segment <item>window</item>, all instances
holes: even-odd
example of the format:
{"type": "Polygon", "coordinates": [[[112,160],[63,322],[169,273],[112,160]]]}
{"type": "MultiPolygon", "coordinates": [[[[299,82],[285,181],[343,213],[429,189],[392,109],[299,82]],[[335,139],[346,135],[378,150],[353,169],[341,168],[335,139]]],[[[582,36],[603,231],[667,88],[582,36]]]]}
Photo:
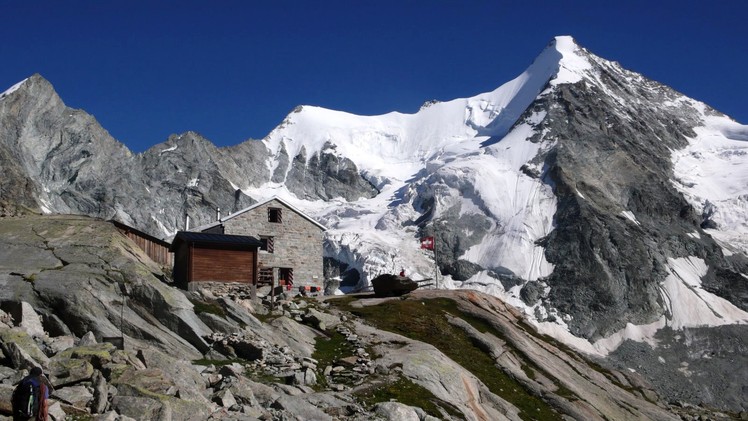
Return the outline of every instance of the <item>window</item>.
{"type": "Polygon", "coordinates": [[[286,285],[290,288],[293,284],[294,279],[293,274],[293,269],[291,268],[279,268],[279,279],[283,281],[284,281],[285,286],[286,285]]]}
{"type": "Polygon", "coordinates": [[[261,236],[260,239],[261,244],[260,249],[260,250],[265,251],[268,253],[273,253],[274,251],[274,238],[270,236],[261,236]]]}
{"type": "Polygon", "coordinates": [[[272,223],[282,223],[282,213],[280,208],[268,208],[268,221],[272,223]]]}

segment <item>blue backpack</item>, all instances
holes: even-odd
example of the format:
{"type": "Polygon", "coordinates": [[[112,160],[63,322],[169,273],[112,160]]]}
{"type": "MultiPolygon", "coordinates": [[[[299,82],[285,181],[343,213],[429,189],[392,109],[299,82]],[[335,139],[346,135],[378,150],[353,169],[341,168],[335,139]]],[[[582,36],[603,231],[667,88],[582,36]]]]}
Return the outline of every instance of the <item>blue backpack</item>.
{"type": "Polygon", "coordinates": [[[26,377],[21,381],[13,392],[12,401],[14,417],[15,416],[26,418],[34,417],[38,411],[39,401],[39,385],[30,378],[26,377]]]}

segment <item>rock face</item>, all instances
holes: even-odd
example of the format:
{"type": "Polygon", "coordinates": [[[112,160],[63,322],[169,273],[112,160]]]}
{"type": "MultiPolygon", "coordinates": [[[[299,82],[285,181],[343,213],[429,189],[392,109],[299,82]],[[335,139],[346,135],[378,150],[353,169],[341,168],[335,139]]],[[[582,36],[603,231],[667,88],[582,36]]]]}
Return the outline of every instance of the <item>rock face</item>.
{"type": "Polygon", "coordinates": [[[544,163],[558,201],[555,222],[556,227],[546,239],[546,257],[556,267],[545,283],[551,286],[548,302],[561,312],[573,316],[569,324],[573,334],[593,339],[600,338],[624,327],[626,323],[643,324],[654,322],[664,311],[659,286],[668,275],[667,259],[696,256],[705,260],[714,270],[702,280],[725,292],[723,296],[742,309],[747,309],[745,285],[727,287],[730,278],[748,272],[744,257],[727,258],[713,239],[706,235],[695,238],[691,233],[701,231],[701,211],[693,208],[671,182],[672,168],[669,151],[685,147],[700,119],[700,111],[684,103],[676,107],[667,105],[681,96],[664,85],[641,78],[617,65],[588,55],[599,78],[595,83],[585,80],[572,84],[560,86],[546,98],[537,101],[528,112],[541,109],[548,114],[537,129],[557,138],[557,145],[547,153],[544,163]],[[624,216],[624,211],[635,215],[636,223],[624,216]]]}
{"type": "MultiPolygon", "coordinates": [[[[247,311],[247,307],[225,296],[214,301],[223,310],[219,332],[204,326],[190,301],[212,299],[175,289],[157,279],[159,269],[110,224],[84,217],[43,217],[0,218],[2,293],[0,305],[13,318],[5,317],[14,326],[0,327],[0,346],[7,366],[0,369],[2,387],[20,378],[27,367],[42,366],[56,388],[51,396],[55,419],[93,415],[168,420],[240,419],[245,415],[261,419],[287,419],[300,416],[324,420],[412,419],[521,419],[522,410],[493,386],[487,385],[436,346],[373,327],[363,318],[355,318],[337,305],[282,296],[276,304],[275,316],[263,323],[247,311]],[[423,408],[382,398],[371,399],[372,391],[385,386],[394,394],[414,383],[437,405],[423,408]],[[193,363],[204,354],[224,363],[203,365],[193,363]],[[104,341],[120,335],[124,335],[123,349],[104,341]],[[38,255],[41,259],[21,259],[22,255],[38,255]],[[333,351],[326,341],[337,341],[333,351]]],[[[656,405],[618,386],[622,380],[589,367],[581,356],[528,334],[521,315],[491,296],[468,292],[421,291],[396,302],[419,302],[446,298],[455,302],[460,311],[448,316],[451,325],[471,338],[464,346],[480,350],[496,362],[485,370],[500,370],[520,379],[522,392],[543,400],[553,414],[590,419],[615,419],[627,414],[640,419],[676,419],[670,409],[656,405]],[[492,325],[496,336],[473,328],[470,317],[492,325]],[[531,364],[537,372],[528,374],[524,364],[531,364]]],[[[385,305],[386,299],[361,300],[361,305],[385,305]]],[[[7,402],[3,401],[0,413],[8,413],[7,402]]]]}
{"type": "Polygon", "coordinates": [[[0,99],[0,167],[6,176],[0,182],[0,212],[6,216],[40,210],[48,213],[79,214],[118,220],[162,237],[184,228],[186,214],[190,215],[194,226],[214,221],[219,208],[226,214],[245,208],[255,202],[240,190],[256,187],[272,179],[287,180],[290,191],[311,200],[341,197],[353,199],[372,196],[376,191],[359,174],[354,162],[328,154],[316,154],[307,161],[302,153],[282,170],[277,167],[272,175],[267,167],[268,150],[262,142],[250,140],[237,146],[219,149],[195,132],[171,136],[167,141],[136,155],[114,139],[88,113],[66,107],[49,82],[39,75],[34,75],[23,82],[18,89],[0,99]]]}
{"type": "Polygon", "coordinates": [[[258,319],[248,309],[265,309],[271,302],[246,304],[240,299],[178,290],[158,280],[159,269],[109,223],[82,217],[34,217],[0,218],[0,276],[3,294],[0,298],[4,325],[0,325],[0,414],[8,414],[11,384],[22,377],[30,366],[42,366],[55,387],[51,404],[53,418],[98,416],[102,419],[185,420],[230,419],[299,419],[340,420],[400,419],[439,420],[523,419],[538,412],[556,418],[567,416],[579,419],[676,419],[676,414],[713,415],[704,409],[666,406],[646,383],[628,370],[610,371],[589,363],[585,357],[544,338],[529,327],[522,315],[496,298],[478,292],[418,291],[393,299],[363,298],[349,306],[345,297],[328,302],[280,294],[275,301],[273,312],[258,319]],[[419,341],[410,332],[378,328],[381,321],[395,315],[426,330],[431,323],[443,323],[444,330],[419,341]],[[436,340],[447,333],[464,339],[464,348],[455,354],[454,344],[436,340]],[[459,358],[461,351],[482,357],[487,363],[480,368],[459,358]],[[394,305],[379,314],[357,313],[357,309],[394,305]],[[511,389],[495,384],[493,377],[512,378],[511,389]],[[123,350],[109,342],[121,332],[124,336],[123,350]],[[215,330],[200,322],[205,318],[215,330]]]}
{"type": "Polygon", "coordinates": [[[0,307],[12,314],[20,314],[26,302],[39,314],[45,331],[55,334],[71,334],[81,338],[90,331],[98,339],[125,336],[125,340],[137,342],[146,339],[164,351],[182,358],[197,358],[208,347],[202,337],[210,331],[191,311],[192,305],[184,295],[162,283],[156,275],[163,276],[161,269],[109,224],[86,217],[31,217],[1,219],[0,224],[1,239],[0,264],[0,307]],[[160,329],[154,327],[154,317],[158,317],[160,329]]]}

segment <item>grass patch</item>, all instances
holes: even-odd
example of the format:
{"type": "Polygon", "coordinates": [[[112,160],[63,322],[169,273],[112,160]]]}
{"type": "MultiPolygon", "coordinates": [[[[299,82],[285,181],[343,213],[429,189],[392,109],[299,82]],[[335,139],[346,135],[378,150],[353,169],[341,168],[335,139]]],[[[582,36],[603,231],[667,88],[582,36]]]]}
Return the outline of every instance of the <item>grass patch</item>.
{"type": "MultiPolygon", "coordinates": [[[[344,335],[336,331],[328,331],[326,336],[320,336],[316,338],[315,349],[312,358],[318,361],[318,366],[322,371],[328,366],[335,366],[335,363],[341,358],[354,355],[354,351],[352,346],[346,339],[344,335]]],[[[329,387],[326,376],[319,376],[316,389],[323,390],[329,387]]],[[[342,384],[346,384],[351,385],[351,379],[341,378],[337,380],[342,384]]]]}
{"type": "Polygon", "coordinates": [[[430,415],[435,417],[441,419],[443,415],[439,407],[456,419],[465,419],[461,412],[448,403],[437,398],[427,389],[420,386],[408,379],[400,376],[396,381],[378,385],[368,389],[358,391],[353,395],[366,407],[371,408],[376,404],[381,402],[396,401],[400,403],[420,408],[430,415]]]}
{"type": "Polygon", "coordinates": [[[271,322],[280,316],[275,315],[273,315],[268,310],[268,312],[264,314],[258,313],[253,313],[252,315],[263,323],[267,324],[271,322]]]}
{"type": "Polygon", "coordinates": [[[222,306],[216,302],[211,302],[194,299],[190,299],[190,301],[194,306],[193,310],[196,314],[205,313],[213,314],[222,318],[226,319],[227,316],[222,306]]]}
{"type": "Polygon", "coordinates": [[[315,351],[311,357],[318,361],[318,366],[324,368],[325,366],[332,365],[341,358],[354,355],[352,347],[343,335],[335,331],[326,332],[328,337],[317,337],[316,342],[315,351]]]}
{"type": "Polygon", "coordinates": [[[523,388],[521,384],[501,370],[496,367],[495,362],[487,353],[475,345],[465,332],[449,323],[445,313],[449,313],[466,321],[482,332],[489,332],[498,335],[492,327],[483,320],[462,313],[453,300],[444,298],[425,300],[412,300],[408,299],[387,301],[375,306],[354,308],[349,305],[353,297],[348,300],[329,300],[331,304],[346,310],[364,319],[378,328],[400,334],[409,338],[431,344],[477,377],[494,393],[510,402],[520,410],[520,417],[529,420],[553,420],[560,419],[560,415],[551,408],[547,403],[523,388]]]}

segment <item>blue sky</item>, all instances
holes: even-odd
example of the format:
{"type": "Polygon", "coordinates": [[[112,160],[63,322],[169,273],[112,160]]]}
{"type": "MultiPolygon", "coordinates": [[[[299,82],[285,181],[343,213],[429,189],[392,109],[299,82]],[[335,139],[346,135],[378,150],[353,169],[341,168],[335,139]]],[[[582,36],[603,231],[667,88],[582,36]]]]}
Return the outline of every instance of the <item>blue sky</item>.
{"type": "Polygon", "coordinates": [[[589,50],[704,102],[748,125],[748,1],[553,1],[386,1],[98,1],[0,0],[0,91],[37,72],[49,80],[68,106],[91,112],[110,133],[137,153],[166,140],[170,134],[194,130],[222,147],[265,136],[297,105],[306,104],[369,115],[396,111],[414,113],[426,99],[448,100],[490,91],[520,74],[555,35],[571,35],[589,50]]]}

